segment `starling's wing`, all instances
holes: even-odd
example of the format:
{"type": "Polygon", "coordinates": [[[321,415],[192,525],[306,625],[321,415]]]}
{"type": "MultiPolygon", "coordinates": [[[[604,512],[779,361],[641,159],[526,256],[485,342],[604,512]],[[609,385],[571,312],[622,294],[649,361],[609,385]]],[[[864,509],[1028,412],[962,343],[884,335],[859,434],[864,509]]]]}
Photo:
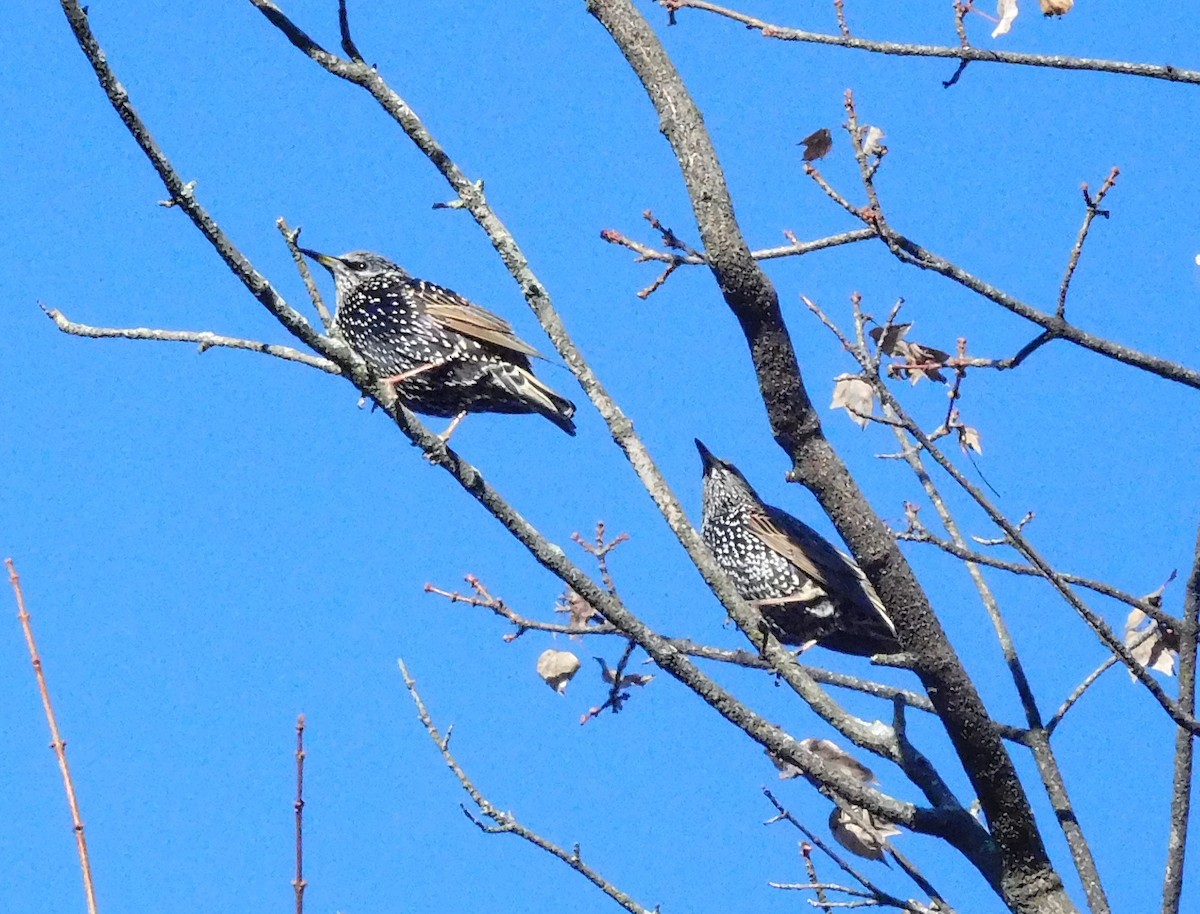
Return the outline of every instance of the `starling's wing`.
{"type": "Polygon", "coordinates": [[[894,637],[895,629],[881,601],[859,566],[852,559],[836,549],[815,531],[782,510],[764,504],[762,510],[750,512],[748,523],[750,531],[774,551],[787,559],[827,593],[851,601],[871,617],[877,618],[894,637]]]}
{"type": "Polygon", "coordinates": [[[541,357],[536,350],[517,336],[507,321],[446,288],[422,281],[415,281],[426,312],[431,319],[445,328],[468,337],[528,356],[541,357]]]}

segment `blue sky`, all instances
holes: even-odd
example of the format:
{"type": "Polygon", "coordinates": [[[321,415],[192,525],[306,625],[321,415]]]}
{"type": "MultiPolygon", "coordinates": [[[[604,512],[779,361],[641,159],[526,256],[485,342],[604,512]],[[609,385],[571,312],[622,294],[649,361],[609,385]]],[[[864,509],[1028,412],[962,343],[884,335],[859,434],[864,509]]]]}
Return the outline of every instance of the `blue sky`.
{"type": "MultiPolygon", "coordinates": [[[[794,910],[797,900],[765,884],[803,879],[794,834],[766,820],[765,784],[821,834],[828,804],[800,782],[781,784],[760,750],[662,676],[618,715],[579,727],[579,714],[604,698],[590,656],[618,657],[618,642],[562,643],[534,633],[507,645],[497,619],[423,594],[426,581],[454,589],[472,572],[521,611],[548,618],[560,588],[468,498],[338,379],[260,356],[171,344],[81,340],[57,333],[38,301],[87,323],[196,329],[287,342],[179,212],[157,206],[165,191],[112,112],[54,5],[19,1],[0,83],[7,139],[2,151],[0,315],[1,551],[18,561],[76,776],[103,910],[251,910],[290,903],[294,716],[309,717],[307,864],[309,911],[610,910],[612,904],[559,864],[512,838],[482,836],[456,809],[465,797],[416,721],[394,662],[404,655],[438,724],[454,724],[457,756],[491,800],[562,845],[581,842],[585,858],[641,902],[669,911],[794,910]],[[550,645],[577,650],[586,666],[562,699],[535,677],[534,658],[550,645]]],[[[916,240],[1042,308],[1050,308],[1083,211],[1078,186],[1123,169],[1076,276],[1068,315],[1087,328],[1194,366],[1200,215],[1193,204],[1195,86],[975,65],[948,91],[951,65],[770,42],[729,23],[686,12],[675,29],[643,1],[707,117],[747,236],[756,248],[856,227],[802,175],[798,140],[820,126],[834,128],[835,146],[821,171],[857,199],[843,122],[842,91],[855,88],[862,120],[885,128],[890,152],[878,183],[893,225],[916,240]]],[[[608,37],[578,4],[362,3],[352,5],[358,43],[489,198],[525,250],[573,334],[698,520],[699,468],[692,437],[737,463],[767,498],[829,531],[808,494],[782,481],[787,461],[771,440],[739,331],[705,271],[683,269],[646,302],[634,296],[657,272],[599,239],[605,227],[654,242],[640,215],[645,208],[695,243],[690,207],[652,108],[608,37]]],[[[143,117],[203,203],[282,293],[301,306],[305,295],[273,223],[283,215],[319,250],[374,249],[504,315],[538,348],[550,347],[485,238],[466,213],[430,208],[451,195],[441,178],[365,94],[326,75],[290,47],[249,4],[94,3],[90,22],[143,117]]],[[[970,375],[962,413],[984,436],[982,468],[1012,518],[1034,510],[1033,542],[1062,567],[1143,594],[1189,566],[1197,521],[1195,394],[1058,344],[1011,373],[970,375]]],[[[471,416],[453,440],[541,531],[563,543],[600,520],[633,536],[612,561],[628,605],[665,632],[734,647],[740,643],[565,369],[547,364],[539,374],[581,405],[576,440],[534,417],[471,416]]],[[[1160,889],[1173,732],[1149,698],[1114,670],[1083,700],[1054,739],[1116,910],[1151,910],[1160,889]]],[[[804,294],[844,320],[853,290],[878,314],[903,295],[915,338],[948,350],[963,335],[976,355],[1008,356],[1034,333],[943,280],[896,264],[878,244],[770,263],[813,398],[823,404],[850,360],[799,303],[804,294]]],[[[82,910],[70,824],[15,616],[1,642],[0,911],[82,910]]],[[[1004,48],[1192,65],[1200,12],[1094,0],[1057,22],[1024,12],[1004,48]]],[[[1046,713],[1105,655],[1074,614],[1042,585],[991,575],[1046,713]]],[[[981,606],[956,562],[916,547],[908,550],[946,627],[997,717],[1017,724],[1020,710],[981,606]]],[[[898,526],[919,489],[901,465],[873,457],[895,449],[890,434],[829,413],[825,428],[882,515],[898,526]]],[[[945,1],[850,6],[851,25],[870,37],[952,43],[945,1]]],[[[999,911],[972,871],[924,837],[895,839],[961,910],[999,911]]],[[[812,715],[758,675],[717,669],[728,687],[800,736],[828,736],[812,715]]],[[[320,41],[337,46],[335,3],[286,2],[285,9],[320,41]]],[[[831,29],[831,11],[757,2],[750,10],[791,25],[831,29]]],[[[910,675],[826,654],[828,666],[912,686],[910,675]]],[[[925,384],[901,394],[936,425],[945,392],[925,384]]],[[[949,758],[939,726],[918,719],[913,734],[936,759],[949,758]]],[[[1037,810],[1072,891],[1076,887],[1045,802],[1037,810]]],[[[899,875],[862,864],[892,891],[911,893],[899,875]]],[[[962,511],[967,532],[992,535],[976,512],[962,511]]],[[[881,762],[883,787],[916,798],[881,762]]],[[[846,703],[869,717],[890,711],[851,696],[846,703]]],[[[948,760],[943,770],[968,802],[966,780],[948,760]]],[[[1165,606],[1179,612],[1183,587],[1174,585],[1165,606]]],[[[1093,601],[1118,626],[1121,608],[1093,601]]]]}

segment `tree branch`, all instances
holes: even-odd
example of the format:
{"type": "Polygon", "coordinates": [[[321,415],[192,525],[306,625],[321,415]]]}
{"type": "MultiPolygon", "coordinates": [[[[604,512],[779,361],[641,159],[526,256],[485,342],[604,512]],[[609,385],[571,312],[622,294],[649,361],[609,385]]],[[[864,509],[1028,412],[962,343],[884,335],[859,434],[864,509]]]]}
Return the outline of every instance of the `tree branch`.
{"type": "Polygon", "coordinates": [[[1183,83],[1200,84],[1200,71],[1183,69],[1171,66],[1055,55],[1044,55],[977,48],[969,45],[945,46],[898,43],[859,38],[844,34],[832,35],[773,25],[755,17],[700,0],[660,0],[660,4],[672,12],[687,8],[709,12],[742,24],[761,33],[763,37],[787,41],[820,44],[896,56],[940,58],[960,61],[960,67],[970,62],[994,63],[1064,70],[1094,71],[1183,83]]]}
{"type": "Polygon", "coordinates": [[[286,346],[220,335],[207,331],[187,331],[150,328],[116,328],[102,327],[72,322],[60,310],[42,308],[63,333],[90,338],[114,338],[142,340],[188,342],[198,344],[201,353],[210,348],[231,348],[257,352],[278,358],[303,364],[331,374],[342,374],[341,369],[332,361],[286,346]]]}
{"type": "Polygon", "coordinates": [[[449,767],[481,813],[496,825],[490,827],[478,820],[463,806],[463,811],[483,831],[490,834],[507,833],[515,835],[562,861],[589,881],[631,914],[654,914],[659,909],[648,909],[639,904],[592,868],[583,862],[578,845],[571,852],[567,852],[516,820],[514,816],[495,807],[479,790],[459,764],[449,748],[450,730],[443,736],[436,727],[402,658],[399,665],[405,685],[416,707],[419,719],[449,767]]]}
{"type": "Polygon", "coordinates": [[[1001,871],[981,871],[1017,911],[1074,911],[1047,855],[1022,786],[995,727],[889,531],[868,504],[846,468],[823,437],[816,411],[803,385],[795,354],[781,315],[775,290],[754,260],[738,226],[722,170],[700,114],[653,30],[629,0],[589,0],[586,7],[607,29],[638,76],[658,113],[661,129],[672,146],[687,185],[707,257],[718,286],[746,336],[775,437],[794,462],[791,477],[813,491],[884,601],[899,633],[902,645],[917,657],[917,670],[979,796],[1001,854],[1001,871]]]}
{"type": "Polygon", "coordinates": [[[84,826],[66,752],[66,742],[60,733],[41,659],[34,637],[30,615],[27,611],[18,573],[12,558],[6,558],[5,563],[18,610],[18,617],[26,642],[52,739],[51,746],[58,762],[71,815],[73,828],[80,864],[88,914],[98,914],[95,890],[84,826]]]}
{"type": "MultiPolygon", "coordinates": [[[[1170,810],[1170,830],[1165,871],[1162,914],[1179,914],[1183,887],[1185,857],[1190,817],[1194,759],[1195,735],[1184,728],[1179,728],[1176,733],[1173,788],[1170,810]]],[[[1186,585],[1184,615],[1178,630],[1180,640],[1179,659],[1179,685],[1181,710],[1194,716],[1197,679],[1197,653],[1200,636],[1200,535],[1198,535],[1191,574],[1186,585]]]]}

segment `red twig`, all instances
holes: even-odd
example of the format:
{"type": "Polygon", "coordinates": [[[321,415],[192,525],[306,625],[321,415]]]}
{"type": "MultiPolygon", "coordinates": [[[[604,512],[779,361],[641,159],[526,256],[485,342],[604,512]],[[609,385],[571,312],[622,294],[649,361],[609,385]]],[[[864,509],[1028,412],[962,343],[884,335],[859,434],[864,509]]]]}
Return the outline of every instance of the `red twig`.
{"type": "Polygon", "coordinates": [[[53,709],[41,659],[37,649],[31,624],[31,618],[26,608],[18,574],[12,559],[8,557],[5,561],[18,608],[18,617],[24,633],[52,737],[51,747],[55,752],[62,776],[73,823],[73,829],[76,839],[89,914],[97,914],[97,905],[84,827],[66,754],[66,742],[62,739],[53,709]]]}
{"type": "Polygon", "coordinates": [[[297,737],[295,754],[296,762],[296,797],[294,805],[295,815],[295,850],[296,874],[292,884],[295,892],[295,906],[296,914],[303,914],[303,898],[307,883],[303,876],[303,811],[304,807],[303,788],[304,763],[306,756],[303,739],[305,724],[305,716],[301,714],[297,717],[296,730],[297,737]]]}

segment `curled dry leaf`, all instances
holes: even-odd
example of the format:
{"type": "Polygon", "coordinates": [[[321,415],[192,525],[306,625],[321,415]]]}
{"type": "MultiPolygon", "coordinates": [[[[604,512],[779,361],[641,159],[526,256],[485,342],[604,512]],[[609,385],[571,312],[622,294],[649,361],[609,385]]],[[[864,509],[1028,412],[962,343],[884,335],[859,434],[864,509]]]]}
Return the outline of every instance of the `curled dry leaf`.
{"type": "Polygon", "coordinates": [[[850,852],[865,858],[882,861],[889,837],[901,834],[901,830],[892,823],[873,815],[864,809],[850,805],[842,806],[838,805],[832,810],[829,819],[829,826],[835,840],[850,852]]]}
{"type": "MultiPolygon", "coordinates": [[[[1146,668],[1159,671],[1167,675],[1174,675],[1180,644],[1178,632],[1171,628],[1162,626],[1139,609],[1134,608],[1127,619],[1125,627],[1124,644],[1131,649],[1132,656],[1146,668]]],[[[1153,600],[1156,594],[1151,594],[1146,599],[1153,600]]],[[[1161,598],[1161,589],[1155,593],[1161,598]]]]}
{"type": "Polygon", "coordinates": [[[997,7],[997,14],[1000,20],[991,34],[992,39],[1008,34],[1011,29],[1013,22],[1017,17],[1019,12],[1017,0],[999,0],[997,7]]]}
{"type": "Polygon", "coordinates": [[[570,618],[570,627],[585,628],[593,621],[600,622],[604,620],[587,601],[572,589],[568,588],[560,598],[555,608],[556,612],[568,613],[570,618]]]}
{"type": "Polygon", "coordinates": [[[911,322],[872,328],[870,335],[882,353],[903,359],[905,364],[888,366],[888,374],[892,377],[907,375],[914,385],[923,377],[943,383],[947,380],[941,369],[950,357],[945,351],[913,341],[906,340],[906,335],[913,325],[911,322]]]}
{"type": "Polygon", "coordinates": [[[880,155],[886,151],[886,147],[882,145],[882,140],[886,134],[880,127],[865,125],[860,127],[858,136],[863,153],[867,155],[880,155]]]}
{"type": "Polygon", "coordinates": [[[808,162],[817,160],[826,156],[832,147],[832,137],[828,128],[820,128],[803,139],[798,145],[804,145],[803,161],[808,162]]]}
{"type": "Polygon", "coordinates": [[[957,429],[958,435],[958,441],[963,452],[968,453],[972,450],[982,455],[981,433],[976,428],[964,425],[960,425],[957,429]]]}
{"type": "Polygon", "coordinates": [[[842,374],[835,379],[835,386],[830,408],[835,409],[842,408],[846,409],[851,419],[865,429],[873,413],[875,397],[873,386],[864,378],[858,375],[842,374]]]}
{"type": "Polygon", "coordinates": [[[1064,15],[1072,9],[1074,5],[1074,0],[1040,0],[1041,10],[1045,16],[1060,16],[1064,15]]]}
{"type": "Polygon", "coordinates": [[[581,664],[577,656],[570,652],[548,649],[539,656],[536,667],[539,675],[551,687],[560,694],[564,693],[568,683],[572,679],[579,669],[581,664]]]}

